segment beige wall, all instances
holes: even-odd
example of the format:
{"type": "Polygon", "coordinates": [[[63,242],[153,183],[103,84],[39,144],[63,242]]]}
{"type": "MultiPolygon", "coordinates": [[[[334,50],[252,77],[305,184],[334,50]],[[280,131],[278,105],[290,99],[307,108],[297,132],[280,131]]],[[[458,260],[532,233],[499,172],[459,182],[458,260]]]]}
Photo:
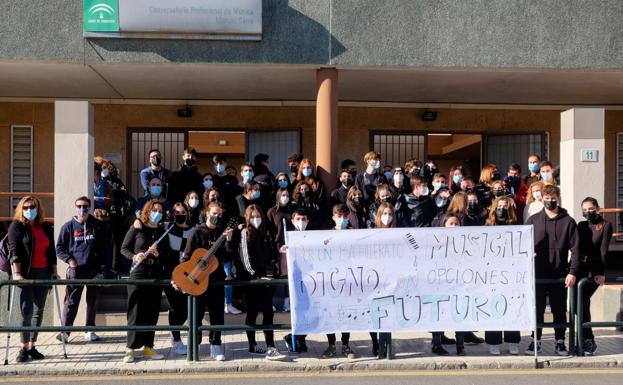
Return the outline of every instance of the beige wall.
{"type": "MultiPolygon", "coordinates": [[[[427,122],[421,120],[422,109],[397,108],[341,107],[339,111],[339,141],[338,162],[346,158],[352,158],[361,166],[363,154],[369,149],[369,132],[374,130],[430,132],[447,133],[519,133],[548,131],[550,135],[550,158],[557,164],[559,159],[560,110],[510,110],[438,109],[437,121],[427,122]]],[[[179,106],[151,105],[95,104],[95,153],[120,152],[126,162],[126,128],[159,128],[244,129],[259,129],[302,128],[302,152],[313,157],[315,153],[315,107],[192,106],[193,114],[192,118],[178,118],[176,112],[179,106]]],[[[9,191],[10,143],[10,125],[15,124],[33,125],[35,145],[34,164],[34,191],[52,191],[54,178],[53,157],[53,103],[0,103],[0,191],[9,191]]],[[[623,111],[607,111],[606,116],[606,192],[614,192],[615,184],[616,131],[623,130],[623,111]]],[[[606,206],[614,206],[614,194],[607,194],[606,206]]],[[[122,165],[122,175],[127,175],[126,170],[122,165]]],[[[521,165],[525,166],[526,160],[520,159],[521,165]]],[[[4,215],[6,208],[0,205],[4,215]]]]}

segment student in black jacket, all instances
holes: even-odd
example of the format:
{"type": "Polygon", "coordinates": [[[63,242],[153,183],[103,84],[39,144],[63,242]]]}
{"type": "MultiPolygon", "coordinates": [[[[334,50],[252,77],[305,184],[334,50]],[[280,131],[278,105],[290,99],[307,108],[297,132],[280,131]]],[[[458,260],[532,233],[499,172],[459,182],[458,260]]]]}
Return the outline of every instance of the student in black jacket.
{"type": "MultiPolygon", "coordinates": [[[[165,230],[161,225],[163,221],[165,209],[161,202],[153,200],[146,203],[140,217],[140,226],[131,226],[124,239],[121,250],[122,254],[131,261],[134,267],[130,272],[130,279],[163,279],[163,263],[173,256],[167,241],[161,241],[158,245],[154,244],[164,234],[165,230]]],[[[157,325],[163,286],[152,285],[128,285],[127,287],[128,295],[128,311],[127,315],[128,325],[157,325]]],[[[127,363],[134,362],[136,357],[134,350],[143,347],[142,357],[146,359],[157,360],[165,358],[153,349],[155,333],[154,331],[128,331],[126,350],[123,361],[127,363]]]]}
{"type": "Polygon", "coordinates": [[[404,202],[401,202],[401,207],[398,211],[398,223],[399,227],[430,227],[436,212],[435,205],[432,199],[429,195],[429,189],[426,180],[421,177],[412,177],[411,184],[412,193],[404,196],[404,202]]]}
{"type": "MultiPolygon", "coordinates": [[[[214,253],[219,263],[218,268],[209,276],[210,282],[223,281],[226,277],[223,264],[231,261],[231,254],[234,250],[232,240],[233,232],[231,228],[227,228],[224,222],[224,210],[218,202],[210,202],[205,209],[206,217],[206,223],[196,227],[187,241],[182,262],[188,260],[196,249],[201,248],[210,249],[223,233],[226,240],[214,253]]],[[[204,317],[206,305],[210,316],[210,325],[224,325],[224,290],[222,286],[215,286],[210,283],[205,293],[198,298],[197,320],[200,325],[204,317]]],[[[217,361],[225,361],[225,354],[222,344],[220,331],[210,331],[209,336],[211,357],[217,361]]]]}
{"type": "MultiPolygon", "coordinates": [[[[577,279],[581,279],[587,277],[590,281],[584,286],[583,295],[583,309],[578,309],[575,311],[583,311],[583,322],[590,322],[591,318],[590,307],[590,299],[597,289],[601,285],[605,282],[605,263],[610,241],[613,233],[613,228],[611,223],[603,218],[599,213],[599,205],[596,199],[587,196],[582,202],[582,212],[583,216],[586,220],[578,223],[578,228],[580,255],[580,266],[577,279]]],[[[592,328],[583,328],[583,334],[584,340],[579,342],[583,344],[584,355],[594,355],[597,348],[594,338],[592,328]]]]}
{"type": "MultiPolygon", "coordinates": [[[[565,279],[564,287],[561,283],[549,284],[536,284],[536,292],[537,323],[543,322],[547,295],[553,313],[554,323],[566,323],[567,288],[573,287],[579,272],[579,238],[575,220],[567,214],[567,211],[559,206],[559,189],[555,186],[548,185],[543,188],[543,199],[544,209],[530,217],[525,224],[534,226],[533,230],[535,246],[535,278],[565,279]],[[568,262],[568,253],[571,252],[571,258],[568,262]]],[[[555,353],[564,356],[569,355],[564,342],[566,328],[555,328],[555,353]]],[[[536,340],[530,344],[526,354],[534,354],[534,348],[540,350],[540,338],[543,330],[539,328],[537,332],[536,340]]]]}
{"type": "MultiPolygon", "coordinates": [[[[58,278],[52,225],[44,221],[44,210],[38,198],[31,196],[25,196],[17,204],[12,222],[9,228],[7,237],[9,257],[11,264],[13,280],[58,278]]],[[[46,300],[50,286],[24,286],[14,288],[14,296],[19,298],[21,313],[20,326],[41,326],[46,300]]],[[[21,336],[22,348],[18,351],[17,362],[26,362],[29,357],[36,361],[45,358],[35,347],[38,332],[22,332],[21,336]]]]}
{"type": "MultiPolygon", "coordinates": [[[[68,264],[66,279],[92,279],[105,270],[105,258],[108,252],[105,235],[99,221],[89,214],[91,202],[88,197],[83,196],[75,199],[76,215],[62,226],[56,245],[56,253],[58,258],[68,264]]],[[[84,286],[67,285],[66,290],[62,319],[63,326],[73,326],[78,310],[84,286]]],[[[88,286],[86,292],[86,326],[95,326],[96,311],[99,294],[99,286],[88,286]]],[[[88,342],[100,340],[95,332],[85,332],[85,338],[88,342]]],[[[57,339],[67,338],[69,333],[65,332],[57,335],[57,339]]]]}
{"type": "MultiPolygon", "coordinates": [[[[243,268],[238,275],[239,279],[245,280],[258,279],[271,280],[278,257],[277,249],[273,240],[267,229],[267,222],[259,205],[252,204],[246,208],[244,215],[245,219],[244,227],[240,233],[240,256],[243,268]]],[[[259,307],[263,314],[262,325],[269,325],[273,323],[273,311],[272,304],[273,288],[269,286],[245,286],[244,291],[247,307],[247,312],[245,323],[250,326],[255,326],[259,307]]],[[[265,355],[266,360],[282,360],[287,357],[280,353],[275,346],[273,330],[265,330],[264,334],[267,350],[258,347],[255,337],[255,331],[247,331],[247,337],[249,346],[248,350],[251,355],[265,355]]]]}
{"type": "Polygon", "coordinates": [[[191,191],[199,192],[203,190],[203,177],[198,171],[196,164],[196,150],[191,147],[187,147],[182,154],[182,160],[183,162],[180,169],[171,173],[168,182],[168,189],[166,198],[173,203],[183,202],[187,194],[191,191]]]}
{"type": "Polygon", "coordinates": [[[367,166],[365,171],[355,177],[354,184],[356,186],[363,192],[363,197],[366,207],[373,203],[377,186],[382,183],[387,184],[388,182],[384,174],[380,170],[381,155],[375,151],[370,151],[364,155],[364,161],[367,166]]]}

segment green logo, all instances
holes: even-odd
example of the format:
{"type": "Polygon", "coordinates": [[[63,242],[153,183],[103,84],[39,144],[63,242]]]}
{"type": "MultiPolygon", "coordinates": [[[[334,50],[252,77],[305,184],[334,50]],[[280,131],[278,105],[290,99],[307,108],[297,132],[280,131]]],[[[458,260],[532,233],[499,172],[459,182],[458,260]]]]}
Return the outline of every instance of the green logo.
{"type": "Polygon", "coordinates": [[[86,32],[119,32],[118,0],[83,0],[83,30],[86,32]]]}

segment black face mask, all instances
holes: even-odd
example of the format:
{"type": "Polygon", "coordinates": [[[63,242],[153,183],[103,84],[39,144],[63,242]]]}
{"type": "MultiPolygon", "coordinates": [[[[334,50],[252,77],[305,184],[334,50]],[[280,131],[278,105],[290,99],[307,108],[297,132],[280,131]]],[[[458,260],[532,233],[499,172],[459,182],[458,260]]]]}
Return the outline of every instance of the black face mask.
{"type": "Polygon", "coordinates": [[[360,198],[358,197],[354,197],[352,200],[353,205],[355,206],[359,206],[360,202],[360,198]]]}
{"type": "Polygon", "coordinates": [[[583,212],[583,217],[592,223],[596,223],[598,222],[600,217],[598,213],[594,210],[592,211],[583,212]]]}
{"type": "Polygon", "coordinates": [[[481,211],[480,206],[478,203],[469,203],[468,206],[467,210],[469,214],[474,215],[480,212],[481,211]]]}
{"type": "Polygon", "coordinates": [[[501,179],[501,174],[498,172],[497,172],[492,175],[492,181],[496,181],[501,179]]]}
{"type": "Polygon", "coordinates": [[[558,201],[556,200],[551,200],[545,201],[544,199],[543,203],[544,207],[549,210],[552,211],[554,211],[558,206],[558,201]]]}
{"type": "Polygon", "coordinates": [[[154,166],[159,166],[161,163],[161,157],[154,157],[156,158],[151,158],[150,160],[151,164],[156,165],[154,166]]]}
{"type": "Polygon", "coordinates": [[[347,178],[349,179],[343,180],[341,182],[344,188],[350,188],[353,184],[353,180],[351,178],[347,178]]]}
{"type": "Polygon", "coordinates": [[[209,221],[212,225],[217,226],[219,225],[220,221],[221,218],[217,216],[210,216],[209,219],[209,221]]]}
{"type": "Polygon", "coordinates": [[[493,190],[493,196],[498,197],[504,196],[504,189],[497,189],[493,190]]]}
{"type": "Polygon", "coordinates": [[[290,172],[294,174],[298,172],[298,166],[290,166],[290,172]]]}
{"type": "Polygon", "coordinates": [[[508,209],[504,208],[496,208],[496,218],[499,220],[506,220],[508,217],[508,209]]]}
{"type": "Polygon", "coordinates": [[[195,164],[195,160],[191,158],[186,158],[188,159],[184,159],[184,163],[187,167],[191,167],[195,164]]]}
{"type": "Polygon", "coordinates": [[[219,202],[219,198],[217,197],[212,197],[211,199],[210,197],[210,202],[219,202]]]}
{"type": "Polygon", "coordinates": [[[357,173],[356,169],[355,171],[351,171],[349,172],[353,179],[356,177],[357,173]]]}
{"type": "Polygon", "coordinates": [[[181,225],[185,223],[186,223],[187,219],[187,215],[180,214],[176,214],[175,217],[175,223],[181,225]]]}

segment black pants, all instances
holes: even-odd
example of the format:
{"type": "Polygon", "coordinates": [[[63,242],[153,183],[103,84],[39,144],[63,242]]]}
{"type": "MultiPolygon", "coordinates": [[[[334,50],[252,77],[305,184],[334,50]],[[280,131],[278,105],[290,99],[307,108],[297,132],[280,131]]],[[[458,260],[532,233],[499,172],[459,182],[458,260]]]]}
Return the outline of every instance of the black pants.
{"type": "MultiPolygon", "coordinates": [[[[84,286],[67,285],[64,300],[63,314],[62,318],[63,326],[73,326],[78,310],[84,286]]],[[[88,286],[86,290],[86,301],[87,305],[86,314],[86,326],[95,326],[96,314],[100,288],[97,286],[88,286]]],[[[66,275],[67,279],[93,279],[97,274],[97,270],[88,266],[78,266],[76,269],[68,267],[66,275]]]]}
{"type": "Polygon", "coordinates": [[[383,357],[386,355],[387,349],[388,344],[391,337],[391,333],[382,333],[370,332],[371,340],[372,340],[373,350],[378,351],[379,355],[383,357]]]}
{"type": "MultiPolygon", "coordinates": [[[[580,310],[583,312],[583,322],[591,322],[591,314],[590,310],[591,300],[592,295],[594,294],[599,287],[599,285],[594,281],[594,277],[589,277],[589,281],[583,287],[582,295],[583,297],[583,309],[580,310]]],[[[583,339],[594,339],[593,329],[589,327],[585,327],[583,330],[583,339]]],[[[581,279],[586,277],[586,275],[579,276],[577,278],[578,283],[581,279]]],[[[577,286],[578,285],[574,286],[575,293],[577,299],[577,286]]],[[[577,308],[576,311],[580,311],[577,308]]]]}
{"type": "Polygon", "coordinates": [[[521,339],[520,331],[485,331],[485,342],[490,345],[499,345],[503,342],[510,343],[519,343],[521,339]]]}
{"type": "MultiPolygon", "coordinates": [[[[162,292],[162,286],[139,285],[127,285],[128,297],[128,315],[127,313],[128,326],[133,325],[156,325],[158,321],[162,292]]],[[[154,344],[155,331],[128,331],[127,336],[127,348],[136,349],[144,346],[152,348],[154,344]]],[[[130,279],[162,279],[162,268],[160,264],[148,265],[141,263],[130,275],[130,279]]]]}
{"type": "MultiPolygon", "coordinates": [[[[470,332],[464,332],[456,331],[455,334],[456,348],[464,348],[464,340],[465,334],[470,332]]],[[[432,332],[432,344],[435,346],[441,346],[442,344],[442,337],[444,333],[445,332],[432,332]]]]}
{"type": "MultiPolygon", "coordinates": [[[[261,309],[263,316],[262,325],[269,325],[273,323],[273,319],[274,313],[272,307],[273,288],[265,286],[245,286],[244,291],[247,309],[245,324],[251,326],[255,326],[258,313],[258,309],[261,309]]],[[[267,347],[274,347],[274,330],[265,330],[263,331],[267,347]]],[[[251,347],[256,345],[255,331],[248,331],[246,332],[249,345],[251,347]]]]}
{"type": "MultiPolygon", "coordinates": [[[[188,296],[180,291],[176,290],[171,286],[165,286],[163,290],[169,305],[169,310],[168,315],[169,325],[174,326],[183,325],[186,321],[188,317],[188,296]]],[[[173,267],[165,267],[164,277],[165,279],[172,276],[173,267]]],[[[174,341],[178,341],[181,340],[180,331],[172,331],[171,333],[174,341]]]]}
{"type": "MultiPolygon", "coordinates": [[[[350,337],[350,333],[348,332],[342,332],[341,335],[341,341],[343,346],[348,346],[349,344],[350,337]]],[[[327,338],[329,345],[335,345],[336,343],[336,334],[332,333],[333,334],[327,334],[327,338]]]]}
{"type": "MultiPolygon", "coordinates": [[[[205,314],[206,306],[209,313],[210,325],[224,325],[224,291],[222,286],[209,286],[205,293],[197,298],[197,321],[198,325],[201,325],[205,314]]],[[[210,331],[209,336],[209,341],[211,345],[221,345],[221,331],[210,331]]],[[[198,345],[202,339],[202,334],[199,334],[197,341],[198,345]]]]}
{"type": "MultiPolygon", "coordinates": [[[[554,323],[566,323],[567,321],[566,313],[567,301],[567,288],[561,283],[557,283],[553,284],[536,284],[536,319],[538,324],[544,322],[544,316],[546,305],[546,300],[549,295],[549,302],[553,316],[554,323]]],[[[555,328],[555,336],[556,340],[564,340],[565,336],[566,328],[555,328]]],[[[537,340],[540,340],[542,335],[542,328],[537,328],[537,340]]]]}
{"type": "MultiPolygon", "coordinates": [[[[19,298],[21,315],[20,326],[41,326],[43,318],[43,314],[47,297],[51,286],[23,286],[21,287],[16,287],[14,292],[15,297],[19,298]]],[[[32,268],[28,273],[27,279],[51,279],[51,274],[49,268],[32,268]]],[[[23,332],[21,335],[21,343],[37,342],[38,332],[23,332]]]]}

